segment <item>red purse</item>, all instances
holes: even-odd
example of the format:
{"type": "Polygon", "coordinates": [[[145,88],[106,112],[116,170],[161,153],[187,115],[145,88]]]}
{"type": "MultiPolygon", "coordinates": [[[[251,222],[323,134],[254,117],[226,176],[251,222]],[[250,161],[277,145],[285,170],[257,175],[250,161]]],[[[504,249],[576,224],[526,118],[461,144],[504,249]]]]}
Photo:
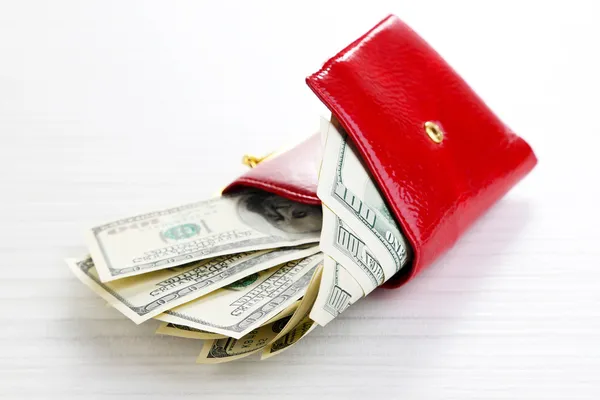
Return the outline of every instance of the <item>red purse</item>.
{"type": "MultiPolygon", "coordinates": [[[[468,227],[530,171],[538,162],[530,146],[499,119],[456,72],[419,36],[395,16],[390,15],[324,64],[321,69],[306,79],[307,84],[332,113],[332,120],[340,125],[350,137],[412,248],[412,262],[386,283],[383,287],[398,287],[434,261],[455,243],[468,227]]],[[[316,159],[320,159],[322,149],[319,136],[315,134],[291,150],[262,162],[226,187],[224,194],[246,187],[259,188],[302,203],[321,204],[316,194],[318,175],[316,159]]]]}

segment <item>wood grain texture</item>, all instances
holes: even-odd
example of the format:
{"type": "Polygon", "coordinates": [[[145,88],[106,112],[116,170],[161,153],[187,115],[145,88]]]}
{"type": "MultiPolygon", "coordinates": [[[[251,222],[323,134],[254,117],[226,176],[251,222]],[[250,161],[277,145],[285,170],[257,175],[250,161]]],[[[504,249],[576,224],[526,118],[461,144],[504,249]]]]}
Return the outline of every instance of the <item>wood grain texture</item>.
{"type": "Polygon", "coordinates": [[[0,2],[0,181],[2,185],[0,244],[0,399],[237,399],[366,398],[441,399],[597,399],[600,395],[600,247],[598,241],[600,188],[598,184],[600,131],[597,124],[600,61],[594,51],[600,30],[594,16],[599,14],[596,2],[438,2],[369,2],[369,8],[342,3],[232,2],[142,2],[0,2]],[[473,227],[454,249],[407,286],[395,291],[377,291],[282,355],[260,363],[254,358],[217,366],[194,365],[201,341],[155,336],[155,321],[137,327],[73,278],[62,259],[85,254],[82,229],[107,219],[208,197],[244,170],[240,162],[243,153],[262,154],[315,132],[325,111],[304,84],[304,77],[390,11],[400,15],[436,47],[513,129],[531,143],[541,161],[535,171],[473,227]]]}

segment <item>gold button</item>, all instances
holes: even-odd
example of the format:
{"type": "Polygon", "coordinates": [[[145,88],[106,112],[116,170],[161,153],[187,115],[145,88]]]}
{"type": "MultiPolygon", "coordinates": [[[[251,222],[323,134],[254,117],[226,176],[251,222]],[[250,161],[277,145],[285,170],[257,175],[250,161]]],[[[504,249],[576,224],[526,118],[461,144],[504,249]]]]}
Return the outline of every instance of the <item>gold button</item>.
{"type": "Polygon", "coordinates": [[[429,137],[433,142],[438,144],[442,142],[444,137],[444,134],[441,128],[436,123],[429,121],[427,121],[424,126],[425,127],[425,131],[429,137]]]}

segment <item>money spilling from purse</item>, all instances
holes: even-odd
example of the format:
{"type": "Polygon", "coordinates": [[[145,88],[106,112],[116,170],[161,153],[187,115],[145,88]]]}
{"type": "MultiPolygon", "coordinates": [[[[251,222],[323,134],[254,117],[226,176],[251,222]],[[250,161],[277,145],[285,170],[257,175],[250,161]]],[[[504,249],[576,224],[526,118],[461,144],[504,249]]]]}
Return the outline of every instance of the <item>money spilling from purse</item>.
{"type": "Polygon", "coordinates": [[[156,334],[202,340],[197,363],[216,363],[232,361],[259,353],[261,360],[281,353],[320,326],[325,326],[356,302],[395,275],[407,262],[409,256],[405,240],[382,197],[345,133],[327,121],[321,121],[321,138],[323,152],[317,193],[323,204],[319,206],[301,204],[267,192],[251,189],[169,209],[138,215],[93,227],[86,234],[89,255],[82,259],[68,259],[67,263],[77,278],[136,325],[155,318],[161,322],[156,334]]]}

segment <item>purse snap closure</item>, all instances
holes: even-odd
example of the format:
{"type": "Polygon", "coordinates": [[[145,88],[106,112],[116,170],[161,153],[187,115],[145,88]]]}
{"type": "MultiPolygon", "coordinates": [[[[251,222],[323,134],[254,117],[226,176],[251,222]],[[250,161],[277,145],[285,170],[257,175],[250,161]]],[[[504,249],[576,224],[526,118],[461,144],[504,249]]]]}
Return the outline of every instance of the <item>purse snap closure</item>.
{"type": "Polygon", "coordinates": [[[424,126],[425,127],[425,131],[429,137],[434,143],[438,144],[442,142],[444,137],[444,134],[441,128],[436,123],[429,121],[427,121],[424,126]]]}

